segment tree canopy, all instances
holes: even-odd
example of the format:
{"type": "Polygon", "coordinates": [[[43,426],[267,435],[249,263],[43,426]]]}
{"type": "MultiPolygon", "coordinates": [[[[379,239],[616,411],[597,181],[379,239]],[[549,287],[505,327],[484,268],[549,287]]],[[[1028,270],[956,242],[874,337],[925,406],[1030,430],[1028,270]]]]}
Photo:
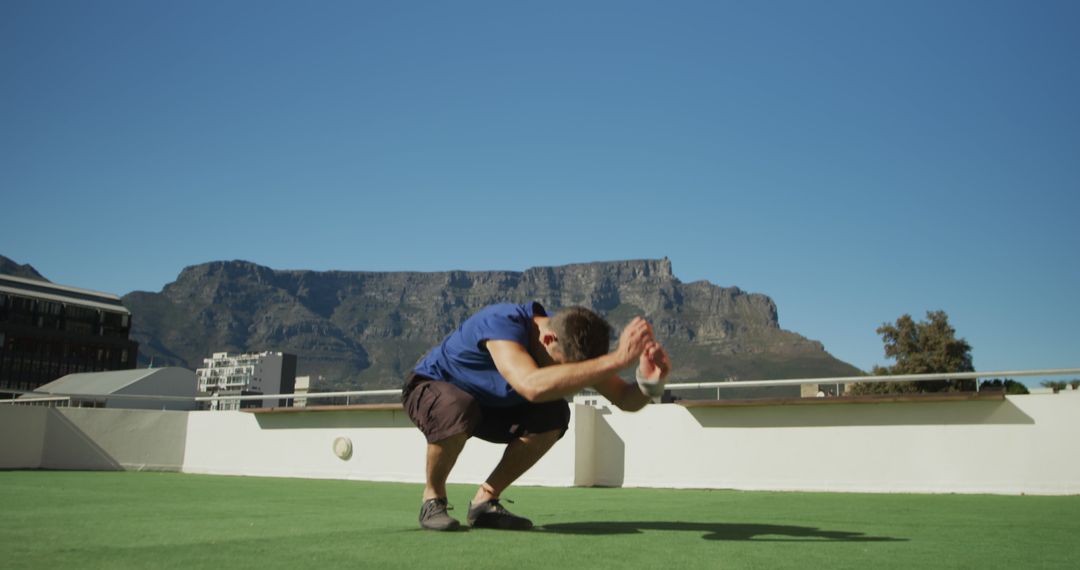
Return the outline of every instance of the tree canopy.
{"type": "Polygon", "coordinates": [[[1007,394],[1013,395],[1016,394],[1029,394],[1030,392],[1026,385],[1011,379],[994,379],[982,381],[979,385],[980,392],[987,389],[1002,390],[1007,394]]]}
{"type": "MultiPolygon", "coordinates": [[[[882,337],[886,357],[896,360],[894,365],[886,367],[874,366],[873,375],[900,375],[974,371],[971,354],[972,347],[964,338],[956,338],[956,330],[949,324],[947,314],[943,311],[928,311],[926,320],[917,322],[908,314],[903,315],[893,323],[884,323],[875,331],[882,337]]],[[[893,382],[881,384],[857,384],[852,386],[852,393],[858,394],[877,393],[900,393],[975,390],[975,380],[941,380],[922,382],[893,382]]]]}

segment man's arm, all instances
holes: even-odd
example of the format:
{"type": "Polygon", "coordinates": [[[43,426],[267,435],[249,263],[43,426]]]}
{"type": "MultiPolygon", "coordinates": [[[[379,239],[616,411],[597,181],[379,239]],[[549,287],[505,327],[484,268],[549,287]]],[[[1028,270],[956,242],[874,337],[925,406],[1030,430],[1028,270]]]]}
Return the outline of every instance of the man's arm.
{"type": "MultiPolygon", "coordinates": [[[[619,408],[625,411],[639,411],[653,399],[644,393],[637,382],[627,383],[617,376],[611,376],[592,387],[619,408]]],[[[662,347],[654,341],[646,349],[639,358],[637,373],[642,377],[655,383],[665,381],[671,369],[670,359],[662,347]]]]}
{"type": "Polygon", "coordinates": [[[651,398],[647,396],[641,391],[636,383],[627,383],[621,378],[613,375],[592,387],[621,410],[633,412],[641,409],[651,402],[651,398]]]}
{"type": "Polygon", "coordinates": [[[557,364],[540,368],[524,346],[512,341],[493,340],[486,343],[486,347],[500,373],[515,390],[528,401],[535,402],[551,401],[566,397],[614,376],[617,371],[627,367],[640,357],[652,341],[652,329],[644,319],[636,318],[621,333],[618,348],[613,352],[596,358],[574,363],[557,364]]]}

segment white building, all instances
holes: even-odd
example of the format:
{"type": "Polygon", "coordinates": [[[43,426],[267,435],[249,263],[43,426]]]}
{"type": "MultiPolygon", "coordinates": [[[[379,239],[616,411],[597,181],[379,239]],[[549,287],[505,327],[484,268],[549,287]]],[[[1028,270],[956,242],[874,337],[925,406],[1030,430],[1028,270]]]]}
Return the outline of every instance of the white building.
{"type": "MultiPolygon", "coordinates": [[[[277,352],[231,354],[222,352],[213,354],[211,358],[204,359],[204,366],[196,370],[197,389],[200,394],[213,396],[275,394],[293,393],[295,384],[296,362],[296,355],[277,352]]],[[[235,400],[213,401],[210,409],[230,410],[248,406],[252,403],[235,400]]],[[[259,401],[254,401],[255,405],[267,408],[286,406],[285,401],[277,399],[266,399],[259,401]]]]}
{"type": "Polygon", "coordinates": [[[298,376],[295,381],[294,392],[297,396],[294,401],[293,407],[306,407],[308,398],[300,396],[306,396],[317,382],[322,382],[323,376],[311,377],[313,376],[298,376]]]}
{"type": "Polygon", "coordinates": [[[20,399],[29,401],[44,396],[68,397],[68,406],[168,410],[195,410],[194,375],[191,370],[177,367],[166,367],[154,369],[139,369],[103,372],[70,374],[38,388],[32,393],[24,395],[20,399]]]}

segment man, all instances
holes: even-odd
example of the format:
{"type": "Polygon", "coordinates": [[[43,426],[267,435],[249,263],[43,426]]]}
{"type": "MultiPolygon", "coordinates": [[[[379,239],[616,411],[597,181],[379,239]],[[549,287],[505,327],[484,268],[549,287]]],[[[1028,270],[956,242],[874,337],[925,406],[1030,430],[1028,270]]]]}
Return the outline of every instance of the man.
{"type": "Polygon", "coordinates": [[[509,512],[499,503],[500,494],[533,465],[562,437],[568,427],[570,412],[566,397],[590,386],[622,410],[637,411],[661,393],[671,366],[669,356],[655,339],[650,325],[638,316],[622,330],[615,351],[609,353],[610,325],[592,311],[576,306],[549,317],[539,302],[522,304],[498,304],[481,309],[420,360],[406,384],[402,397],[405,410],[427,439],[426,482],[420,514],[420,527],[433,530],[456,530],[461,524],[447,513],[446,479],[470,436],[507,445],[503,457],[468,505],[467,520],[470,526],[522,530],[532,528],[532,521],[509,512]],[[616,373],[637,362],[637,383],[625,383],[616,373]]]}

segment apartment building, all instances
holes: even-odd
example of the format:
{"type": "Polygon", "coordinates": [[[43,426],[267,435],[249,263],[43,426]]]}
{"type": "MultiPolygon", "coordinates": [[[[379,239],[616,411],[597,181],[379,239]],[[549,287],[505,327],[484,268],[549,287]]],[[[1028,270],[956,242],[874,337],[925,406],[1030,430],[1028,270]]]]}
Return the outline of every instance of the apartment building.
{"type": "MultiPolygon", "coordinates": [[[[203,359],[203,367],[196,369],[197,391],[202,395],[214,396],[278,394],[293,393],[296,379],[296,355],[279,352],[268,352],[232,354],[225,352],[213,353],[211,358],[203,359]]],[[[241,401],[233,400],[213,401],[208,408],[221,410],[236,409],[243,407],[283,407],[288,405],[286,400],[271,398],[270,399],[241,401]]]]}

